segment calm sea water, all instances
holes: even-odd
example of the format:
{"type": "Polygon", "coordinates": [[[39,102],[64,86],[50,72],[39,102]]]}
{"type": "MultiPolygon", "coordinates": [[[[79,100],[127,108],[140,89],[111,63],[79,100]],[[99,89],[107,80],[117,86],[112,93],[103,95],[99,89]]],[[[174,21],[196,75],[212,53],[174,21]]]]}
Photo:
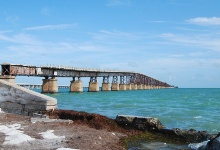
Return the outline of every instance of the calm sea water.
{"type": "Polygon", "coordinates": [[[205,130],[211,133],[217,133],[220,129],[220,89],[198,88],[179,88],[177,89],[168,89],[146,90],[117,91],[97,92],[69,93],[69,89],[59,89],[60,92],[56,94],[48,94],[48,95],[58,99],[58,105],[59,109],[75,110],[79,111],[83,111],[91,113],[96,113],[107,116],[111,118],[115,118],[118,114],[131,115],[145,116],[154,117],[158,118],[167,128],[175,128],[188,129],[205,130]]]}

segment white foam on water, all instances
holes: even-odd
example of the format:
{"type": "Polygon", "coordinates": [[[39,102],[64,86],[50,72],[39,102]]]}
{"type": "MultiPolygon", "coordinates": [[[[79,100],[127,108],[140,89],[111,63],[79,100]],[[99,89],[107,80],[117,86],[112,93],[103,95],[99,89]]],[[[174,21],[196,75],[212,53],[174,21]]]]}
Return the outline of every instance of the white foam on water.
{"type": "Polygon", "coordinates": [[[5,142],[4,141],[3,145],[10,145],[19,144],[23,142],[32,141],[36,139],[32,138],[29,136],[25,134],[22,133],[24,132],[19,130],[21,126],[20,124],[13,124],[11,125],[0,125],[0,132],[4,133],[6,135],[5,142]]]}
{"type": "Polygon", "coordinates": [[[203,117],[201,116],[196,116],[192,118],[198,119],[203,117]]]}
{"type": "Polygon", "coordinates": [[[208,142],[209,141],[203,141],[205,142],[197,143],[192,143],[187,146],[192,150],[199,150],[197,149],[201,150],[205,150],[206,146],[208,142]]]}
{"type": "Polygon", "coordinates": [[[0,107],[0,113],[4,113],[1,109],[0,107]]]}
{"type": "Polygon", "coordinates": [[[48,130],[45,132],[38,133],[41,134],[44,139],[50,139],[61,138],[65,138],[65,136],[56,136],[53,132],[55,131],[53,130],[48,130]]]}
{"type": "Polygon", "coordinates": [[[150,143],[143,143],[141,144],[145,147],[144,148],[152,150],[150,149],[157,149],[164,148],[168,145],[166,143],[160,142],[152,142],[150,143]]]}

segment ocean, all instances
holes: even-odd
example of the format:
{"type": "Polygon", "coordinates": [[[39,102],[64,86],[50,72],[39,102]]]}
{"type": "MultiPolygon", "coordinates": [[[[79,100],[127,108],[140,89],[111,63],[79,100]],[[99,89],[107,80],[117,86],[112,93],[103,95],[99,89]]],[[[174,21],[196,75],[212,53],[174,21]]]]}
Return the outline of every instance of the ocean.
{"type": "MultiPolygon", "coordinates": [[[[59,89],[59,93],[55,94],[46,94],[57,99],[58,101],[58,108],[61,109],[74,110],[100,114],[114,119],[118,115],[133,115],[140,116],[153,117],[157,118],[168,128],[193,129],[203,131],[207,131],[210,133],[218,133],[220,130],[220,108],[220,88],[185,88],[163,89],[141,90],[119,91],[113,91],[87,92],[87,88],[84,88],[85,92],[81,93],[70,93],[68,89],[59,89]]],[[[39,92],[41,90],[36,90],[39,92]]]]}

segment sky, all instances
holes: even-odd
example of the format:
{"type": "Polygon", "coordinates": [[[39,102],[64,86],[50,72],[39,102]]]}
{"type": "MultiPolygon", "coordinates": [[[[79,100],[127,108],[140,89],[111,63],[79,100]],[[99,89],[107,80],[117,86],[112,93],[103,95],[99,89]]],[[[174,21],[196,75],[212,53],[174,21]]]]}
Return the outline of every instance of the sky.
{"type": "MultiPolygon", "coordinates": [[[[144,74],[164,82],[183,88],[220,88],[220,4],[219,0],[61,0],[38,0],[34,1],[26,0],[0,0],[0,63],[8,62],[14,64],[34,65],[39,66],[51,65],[56,66],[60,65],[84,68],[91,68],[109,70],[113,70],[132,71],[144,74]]],[[[17,77],[16,82],[32,82],[40,84],[43,80],[38,78],[17,77]]],[[[60,84],[69,84],[69,79],[60,79],[60,84]]]]}

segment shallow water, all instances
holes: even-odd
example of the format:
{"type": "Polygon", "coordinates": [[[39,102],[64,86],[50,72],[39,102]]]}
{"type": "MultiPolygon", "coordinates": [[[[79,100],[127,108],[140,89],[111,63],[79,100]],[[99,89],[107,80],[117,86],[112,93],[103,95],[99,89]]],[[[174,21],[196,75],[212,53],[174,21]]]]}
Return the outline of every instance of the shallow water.
{"type": "Polygon", "coordinates": [[[97,92],[69,93],[69,89],[59,89],[60,93],[54,94],[50,94],[48,95],[58,99],[58,105],[59,109],[65,109],[72,110],[83,111],[91,113],[96,113],[107,116],[111,118],[115,118],[119,114],[133,115],[144,116],[156,117],[168,128],[194,129],[199,130],[205,130],[211,133],[217,133],[220,129],[220,117],[219,113],[220,99],[220,89],[198,88],[193,89],[187,88],[178,88],[176,89],[168,89],[146,90],[117,91],[97,92]]]}

